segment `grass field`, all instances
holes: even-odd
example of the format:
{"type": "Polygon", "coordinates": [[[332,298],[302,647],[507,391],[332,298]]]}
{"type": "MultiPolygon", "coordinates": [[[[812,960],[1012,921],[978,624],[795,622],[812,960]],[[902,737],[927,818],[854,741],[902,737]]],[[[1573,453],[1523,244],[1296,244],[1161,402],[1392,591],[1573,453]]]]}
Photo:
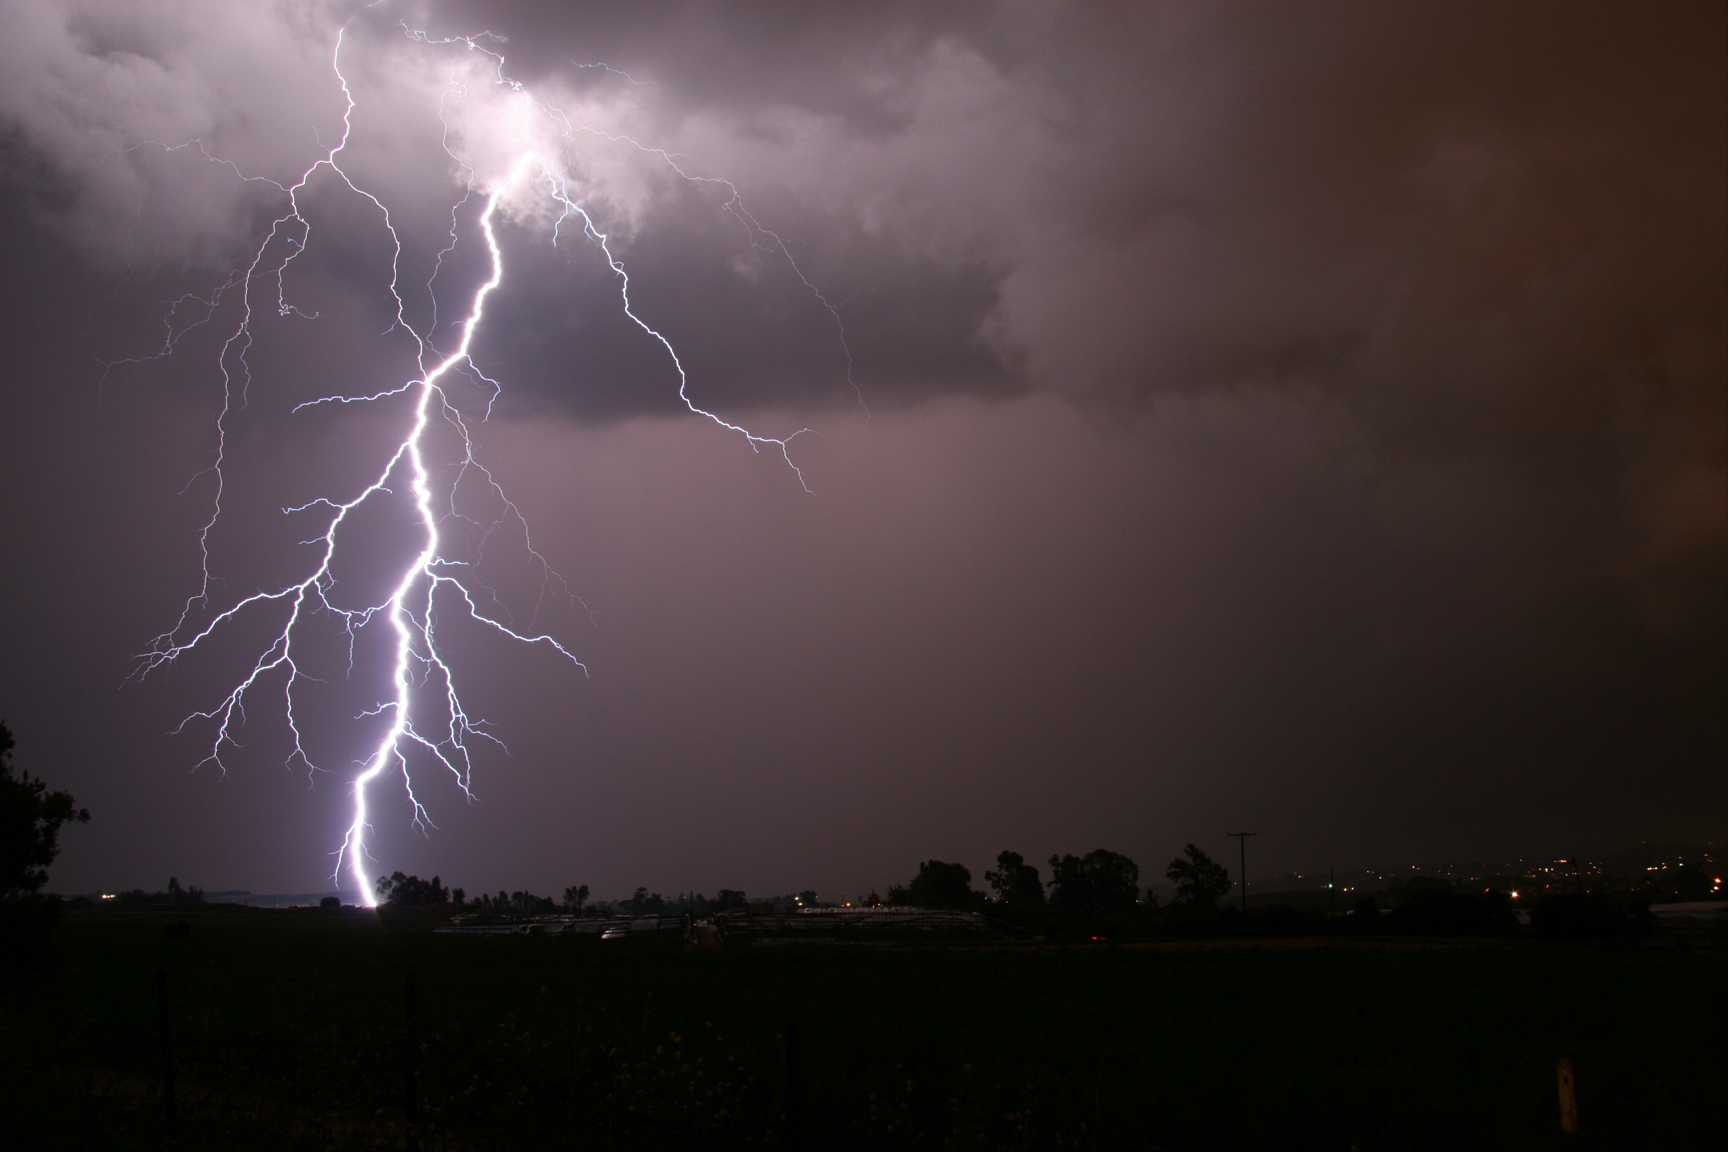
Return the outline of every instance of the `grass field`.
{"type": "Polygon", "coordinates": [[[688,950],[671,941],[440,937],[360,911],[212,909],[190,913],[72,913],[56,934],[59,967],[8,986],[4,1033],[7,1148],[404,1148],[407,983],[413,974],[415,1078],[421,1148],[586,1148],[1353,1149],[1560,1148],[1554,1060],[1575,1061],[1583,1147],[1648,1150],[1721,1147],[1725,948],[1639,945],[1370,941],[939,949],[803,947],[688,950]],[[179,1135],[164,1133],[156,973],[167,975],[179,1135]],[[165,923],[191,921],[190,939],[164,939],[165,923]]]}

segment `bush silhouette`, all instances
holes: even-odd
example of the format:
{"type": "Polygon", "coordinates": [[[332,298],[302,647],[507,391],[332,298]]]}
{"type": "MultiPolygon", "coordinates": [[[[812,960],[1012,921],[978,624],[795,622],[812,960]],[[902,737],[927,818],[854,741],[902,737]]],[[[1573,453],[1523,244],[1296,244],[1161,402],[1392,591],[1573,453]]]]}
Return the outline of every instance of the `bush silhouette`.
{"type": "Polygon", "coordinates": [[[45,782],[13,768],[11,751],[15,745],[10,729],[0,722],[0,898],[11,900],[36,895],[47,881],[48,868],[59,853],[58,832],[68,822],[84,823],[90,819],[89,810],[75,807],[73,796],[62,790],[48,792],[45,782]]]}
{"type": "Polygon", "coordinates": [[[1506,894],[1498,892],[1462,893],[1435,887],[1423,887],[1386,917],[1390,930],[1396,934],[1428,936],[1482,937],[1510,935],[1516,929],[1517,920],[1506,894]]]}
{"type": "Polygon", "coordinates": [[[1646,903],[1618,905],[1599,893],[1566,893],[1547,898],[1532,911],[1531,920],[1537,939],[1546,941],[1585,940],[1627,940],[1640,938],[1649,932],[1651,916],[1646,903]]]}

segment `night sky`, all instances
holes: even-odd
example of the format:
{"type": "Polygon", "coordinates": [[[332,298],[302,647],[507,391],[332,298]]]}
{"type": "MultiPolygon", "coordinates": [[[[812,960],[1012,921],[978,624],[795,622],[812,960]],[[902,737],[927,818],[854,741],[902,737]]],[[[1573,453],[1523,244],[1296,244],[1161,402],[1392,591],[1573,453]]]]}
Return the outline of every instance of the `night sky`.
{"type": "MultiPolygon", "coordinates": [[[[450,400],[559,581],[547,581],[499,496],[475,489],[448,537],[487,604],[524,630],[550,633],[588,669],[450,614],[441,637],[468,709],[509,747],[476,744],[471,803],[435,764],[410,763],[433,828],[415,828],[399,775],[373,787],[373,865],[494,889],[856,894],[911,877],[921,859],[961,860],[980,878],[997,853],[1126,852],[1151,880],[1187,841],[1233,856],[1227,831],[1256,830],[1250,873],[1556,854],[1722,836],[1728,808],[1728,19],[1721,4],[1599,5],[572,4],[379,5],[353,19],[341,60],[357,105],[342,169],[392,212],[406,323],[453,346],[451,323],[488,273],[478,205],[527,116],[478,50],[428,41],[489,31],[507,76],[570,122],[560,161],[630,277],[633,306],[677,348],[696,405],[766,437],[796,436],[786,460],[685,409],[667,352],[627,318],[600,249],[526,192],[497,225],[505,271],[471,351],[499,398],[472,372],[451,376],[450,400]]],[[[210,724],[181,718],[216,704],[270,641],[263,617],[242,619],[172,665],[128,681],[200,583],[198,530],[212,508],[223,342],[238,323],[236,284],[299,176],[343,134],[334,36],[358,5],[12,0],[0,11],[0,437],[4,468],[0,705],[23,767],[74,793],[95,819],[67,832],[51,886],[69,892],[181,882],[274,893],[326,890],[387,671],[364,631],[349,673],[339,627],[310,631],[299,723],[319,774],[289,757],[281,678],[263,681],[218,769],[210,724]]],[[[307,246],[280,277],[281,242],[254,283],[245,404],[228,418],[222,517],[209,537],[216,606],[305,577],[308,500],[353,495],[401,437],[403,401],[294,407],[313,398],[397,389],[416,375],[377,205],[322,168],[300,196],[307,246]]],[[[350,607],[376,600],[417,539],[399,504],[359,516],[335,576],[350,607]]]]}

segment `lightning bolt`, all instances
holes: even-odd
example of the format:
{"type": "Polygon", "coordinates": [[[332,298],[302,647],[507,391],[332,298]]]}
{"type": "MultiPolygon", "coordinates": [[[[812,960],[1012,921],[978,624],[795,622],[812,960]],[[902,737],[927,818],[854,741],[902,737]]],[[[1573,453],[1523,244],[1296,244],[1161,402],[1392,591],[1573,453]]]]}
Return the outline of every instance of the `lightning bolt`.
{"type": "MultiPolygon", "coordinates": [[[[298,690],[314,677],[302,666],[306,627],[318,615],[337,621],[345,634],[351,674],[356,643],[367,629],[385,628],[392,657],[389,695],[355,717],[389,720],[351,783],[352,815],[333,856],[338,883],[345,870],[368,904],[374,900],[369,864],[369,798],[382,779],[399,774],[417,828],[433,825],[416,792],[414,760],[438,765],[470,799],[475,742],[502,743],[464,708],[452,667],[438,645],[439,612],[454,612],[521,644],[545,646],[586,676],[587,667],[552,635],[508,623],[470,564],[452,554],[440,530],[450,518],[479,524],[458,509],[458,492],[471,475],[500,502],[547,587],[569,588],[535,548],[524,517],[476,455],[470,426],[444,384],[460,372],[491,387],[487,416],[501,386],[475,366],[469,352],[506,267],[496,225],[507,198],[538,195],[556,209],[552,244],[569,223],[597,247],[617,282],[622,313],[662,348],[677,376],[679,397],[691,413],[743,438],[753,451],[776,451],[808,492],[809,488],[789,449],[806,428],[785,437],[761,436],[698,405],[689,394],[689,376],[671,341],[634,310],[629,274],[594,215],[576,195],[559,151],[522,148],[502,176],[485,185],[452,146],[443,104],[444,147],[466,182],[426,288],[433,314],[423,329],[410,322],[401,288],[402,238],[382,197],[357,183],[343,163],[353,135],[356,98],[343,68],[348,23],[335,34],[329,65],[343,97],[341,137],[289,183],[248,175],[195,140],[170,146],[149,142],[134,146],[193,151],[244,181],[266,185],[285,202],[246,261],[206,296],[182,295],[165,310],[163,343],[146,355],[107,363],[109,368],[173,356],[189,332],[212,324],[230,305],[236,314],[215,355],[221,386],[213,462],[187,485],[209,476],[215,493],[197,536],[201,579],[174,623],[140,654],[134,676],[143,677],[172,664],[243,621],[276,614],[280,623],[222,699],[183,718],[175,732],[199,722],[213,726],[210,747],[198,766],[213,764],[224,773],[250,700],[280,682],[279,705],[293,743],[285,763],[318,774],[297,713],[298,690]],[[390,285],[395,324],[415,342],[417,371],[412,378],[371,392],[322,396],[293,408],[406,402],[411,415],[368,481],[344,497],[323,496],[281,512],[312,521],[312,562],[294,582],[218,603],[210,540],[223,516],[231,422],[248,401],[254,316],[260,310],[315,319],[291,302],[285,274],[311,242],[312,231],[301,202],[313,180],[326,173],[370,205],[392,245],[390,285]],[[333,567],[361,509],[376,501],[400,499],[404,488],[419,537],[418,550],[402,561],[388,595],[374,603],[346,607],[337,596],[333,567]],[[460,241],[459,209],[475,198],[490,273],[471,294],[453,346],[440,352],[435,280],[460,241]],[[427,434],[436,425],[455,434],[454,479],[435,485],[427,434]]],[[[409,39],[431,46],[461,44],[492,59],[493,81],[514,100],[556,124],[562,141],[590,132],[659,158],[684,180],[721,185],[729,192],[724,208],[744,225],[754,246],[776,250],[833,317],[846,344],[839,311],[807,279],[783,241],[748,214],[735,185],[684,171],[668,153],[598,129],[578,126],[505,74],[503,54],[485,46],[492,34],[438,40],[402,24],[409,39]]],[[[847,346],[847,380],[856,389],[847,346]]]]}

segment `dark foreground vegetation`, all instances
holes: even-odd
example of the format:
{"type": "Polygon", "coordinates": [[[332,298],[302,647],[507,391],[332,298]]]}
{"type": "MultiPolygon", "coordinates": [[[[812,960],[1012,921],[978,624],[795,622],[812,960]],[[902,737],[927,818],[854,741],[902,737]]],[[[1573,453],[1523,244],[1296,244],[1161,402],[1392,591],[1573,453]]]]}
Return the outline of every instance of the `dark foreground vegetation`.
{"type": "Polygon", "coordinates": [[[926,948],[816,946],[689,949],[676,940],[447,936],[428,933],[430,909],[255,909],[181,903],[152,910],[69,911],[52,939],[57,964],[6,977],[3,1086],[8,1148],[405,1148],[410,1062],[422,1149],[633,1148],[1541,1149],[1563,1147],[1556,1104],[1555,1059],[1574,1061],[1583,1148],[1717,1148],[1728,951],[1708,931],[1607,944],[1357,938],[926,948]],[[178,1114],[175,1140],[165,1132],[157,973],[163,973],[178,1114]]]}

